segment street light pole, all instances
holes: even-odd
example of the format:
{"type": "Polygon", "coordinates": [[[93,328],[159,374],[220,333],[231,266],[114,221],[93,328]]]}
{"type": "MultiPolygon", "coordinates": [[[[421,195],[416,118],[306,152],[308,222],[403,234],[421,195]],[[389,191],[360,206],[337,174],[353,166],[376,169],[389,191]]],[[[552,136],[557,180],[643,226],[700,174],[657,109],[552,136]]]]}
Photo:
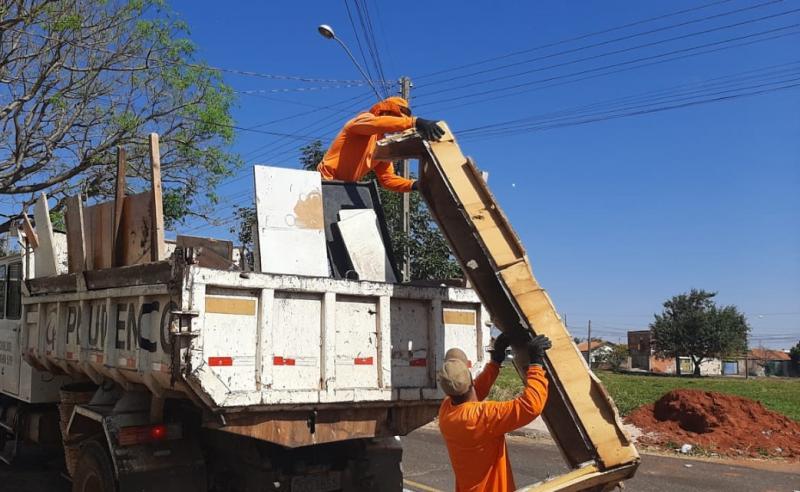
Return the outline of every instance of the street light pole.
{"type": "MultiPolygon", "coordinates": [[[[402,193],[403,202],[402,213],[402,232],[406,240],[403,253],[402,276],[404,282],[411,282],[411,265],[410,252],[408,240],[410,236],[410,193],[402,193]]],[[[408,76],[404,76],[399,79],[401,97],[410,103],[410,92],[412,85],[411,80],[408,76]]],[[[410,159],[405,159],[401,161],[402,165],[402,171],[404,179],[410,179],[410,159]]]]}
{"type": "Polygon", "coordinates": [[[345,51],[353,63],[370,86],[374,92],[378,100],[383,99],[377,90],[369,76],[357,61],[345,43],[336,36],[331,26],[323,24],[318,27],[318,32],[327,39],[332,39],[338,42],[345,51]]]}

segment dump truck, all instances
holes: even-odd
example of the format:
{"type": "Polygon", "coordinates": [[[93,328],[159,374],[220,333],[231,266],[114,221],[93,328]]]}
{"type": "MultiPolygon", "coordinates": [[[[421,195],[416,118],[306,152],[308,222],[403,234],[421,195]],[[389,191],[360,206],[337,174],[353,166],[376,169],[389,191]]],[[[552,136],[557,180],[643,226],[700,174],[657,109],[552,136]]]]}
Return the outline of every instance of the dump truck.
{"type": "MultiPolygon", "coordinates": [[[[257,217],[253,251],[235,254],[230,242],[180,235],[172,245],[164,239],[157,136],[151,135],[152,190],[126,197],[124,156],[118,162],[116,200],[87,206],[78,196],[67,201],[65,237],[53,230],[45,196],[38,199],[34,224],[25,216],[20,231],[21,253],[0,259],[0,287],[4,292],[0,318],[0,457],[8,462],[31,445],[62,450],[74,491],[212,490],[217,491],[402,490],[400,437],[434,420],[443,395],[434,376],[447,348],[461,347],[477,372],[487,360],[491,328],[549,335],[554,344],[546,362],[552,389],[543,416],[571,470],[567,475],[532,486],[527,490],[608,490],[634,474],[640,458],[621,426],[614,404],[581,358],[550,302],[531,275],[526,255],[473,163],[462,156],[449,129],[441,142],[426,142],[412,132],[386,138],[377,151],[386,158],[419,158],[421,192],[464,271],[469,285],[399,283],[374,185],[320,182],[317,174],[256,166],[254,173],[257,217]],[[366,252],[352,238],[374,245],[366,252]]],[[[513,360],[524,371],[524,353],[513,360]]]]}

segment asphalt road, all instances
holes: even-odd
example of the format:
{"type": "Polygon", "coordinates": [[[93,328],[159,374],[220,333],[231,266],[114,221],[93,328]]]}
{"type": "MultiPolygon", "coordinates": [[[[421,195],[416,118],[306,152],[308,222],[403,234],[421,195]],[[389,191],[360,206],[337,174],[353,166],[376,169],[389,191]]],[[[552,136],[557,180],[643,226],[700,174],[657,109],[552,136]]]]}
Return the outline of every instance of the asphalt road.
{"type": "MultiPolygon", "coordinates": [[[[650,455],[643,455],[641,464],[634,478],[625,482],[626,491],[644,492],[747,491],[776,491],[787,492],[800,491],[800,463],[793,465],[767,465],[771,470],[714,462],[650,455]]],[[[421,429],[404,438],[403,466],[406,490],[428,492],[454,490],[454,480],[445,446],[439,433],[435,430],[421,429]]],[[[528,485],[554,475],[559,475],[567,470],[556,446],[550,441],[511,436],[507,440],[516,486],[528,485]]]]}
{"type": "MultiPolygon", "coordinates": [[[[626,491],[659,492],[720,491],[725,492],[748,491],[800,492],[800,463],[794,464],[767,462],[756,462],[749,466],[651,455],[643,455],[641,465],[634,478],[626,482],[626,491]]],[[[437,430],[421,429],[403,438],[405,487],[408,491],[421,492],[450,491],[454,489],[454,481],[445,447],[437,430]]],[[[515,479],[518,486],[526,485],[566,471],[563,461],[555,445],[549,440],[510,436],[508,440],[515,479]]],[[[27,459],[10,467],[0,463],[0,492],[68,492],[71,486],[61,476],[59,463],[43,463],[41,459],[27,459]]]]}

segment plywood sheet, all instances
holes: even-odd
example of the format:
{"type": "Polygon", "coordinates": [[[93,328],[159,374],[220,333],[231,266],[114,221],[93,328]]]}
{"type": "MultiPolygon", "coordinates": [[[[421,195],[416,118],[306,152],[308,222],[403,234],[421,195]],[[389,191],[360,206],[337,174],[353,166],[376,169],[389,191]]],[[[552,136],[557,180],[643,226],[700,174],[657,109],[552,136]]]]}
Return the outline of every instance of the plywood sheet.
{"type": "Polygon", "coordinates": [[[67,233],[68,272],[72,273],[84,271],[86,266],[86,251],[85,232],[83,214],[83,205],[80,196],[76,195],[66,199],[66,210],[65,217],[67,233]]]}
{"type": "Polygon", "coordinates": [[[150,140],[151,182],[152,190],[149,194],[151,201],[150,216],[152,225],[150,242],[151,244],[151,261],[160,261],[166,258],[166,252],[164,236],[164,229],[163,206],[159,139],[159,137],[157,133],[150,133],[150,140]]]}
{"type": "Polygon", "coordinates": [[[113,243],[112,238],[114,206],[114,202],[102,202],[83,209],[85,232],[86,256],[86,270],[97,270],[113,267],[113,243]]]}
{"type": "Polygon", "coordinates": [[[328,276],[328,263],[325,243],[320,174],[315,172],[263,166],[254,166],[257,223],[258,227],[257,240],[261,272],[315,276],[328,276]]]}
{"type": "Polygon", "coordinates": [[[38,238],[28,216],[23,211],[22,222],[22,226],[23,232],[25,236],[28,241],[29,246],[34,249],[38,248],[39,243],[38,238]]]}
{"type": "Polygon", "coordinates": [[[152,257],[152,246],[153,232],[151,202],[152,198],[150,191],[124,197],[121,218],[117,233],[117,238],[114,251],[116,266],[125,266],[146,263],[150,262],[152,257]]]}
{"type": "Polygon", "coordinates": [[[396,279],[379,230],[375,212],[371,209],[351,209],[339,211],[339,215],[341,220],[336,224],[341,235],[351,262],[360,280],[396,283],[396,279]]]}
{"type": "Polygon", "coordinates": [[[57,275],[58,273],[54,243],[54,235],[52,225],[49,214],[49,208],[46,195],[42,192],[35,203],[34,211],[34,215],[36,227],[36,234],[38,238],[38,247],[35,251],[34,273],[36,277],[43,277],[57,275]]]}
{"type": "Polygon", "coordinates": [[[477,169],[461,152],[449,129],[440,142],[424,142],[411,131],[380,142],[375,157],[388,160],[412,156],[421,160],[421,192],[469,279],[500,329],[507,331],[525,329],[548,335],[554,343],[546,362],[551,383],[548,400],[543,416],[570,467],[575,468],[585,461],[596,460],[605,469],[638,462],[638,454],[621,427],[616,409],[601,384],[588,369],[584,360],[575,349],[570,336],[546,293],[534,278],[524,248],[477,169]]]}

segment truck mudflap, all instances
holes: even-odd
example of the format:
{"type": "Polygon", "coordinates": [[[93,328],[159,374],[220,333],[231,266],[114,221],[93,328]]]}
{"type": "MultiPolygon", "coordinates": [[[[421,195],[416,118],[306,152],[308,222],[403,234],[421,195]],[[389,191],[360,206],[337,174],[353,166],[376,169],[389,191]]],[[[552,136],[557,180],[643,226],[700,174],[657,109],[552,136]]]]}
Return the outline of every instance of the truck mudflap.
{"type": "MultiPolygon", "coordinates": [[[[545,361],[550,382],[550,391],[543,418],[572,471],[562,477],[526,490],[602,490],[634,475],[640,459],[635,447],[622,427],[616,407],[601,383],[589,369],[547,294],[534,277],[524,247],[491,193],[484,178],[471,160],[463,155],[453,135],[443,122],[439,124],[447,131],[440,141],[426,142],[411,130],[379,141],[374,158],[391,161],[406,158],[420,159],[420,191],[465,273],[498,327],[505,332],[524,330],[549,336],[553,344],[545,361]]],[[[523,354],[515,354],[515,362],[524,367],[523,354]]]]}

